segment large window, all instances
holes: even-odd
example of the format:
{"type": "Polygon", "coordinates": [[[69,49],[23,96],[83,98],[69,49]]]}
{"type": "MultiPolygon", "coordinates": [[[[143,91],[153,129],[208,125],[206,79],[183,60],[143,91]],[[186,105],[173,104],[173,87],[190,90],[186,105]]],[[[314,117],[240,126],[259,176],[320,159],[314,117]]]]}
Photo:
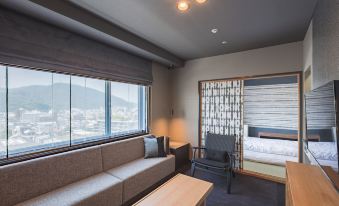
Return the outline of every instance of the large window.
{"type": "Polygon", "coordinates": [[[50,73],[33,71],[10,67],[8,70],[8,144],[8,151],[9,155],[16,153],[24,152],[28,149],[37,147],[39,145],[44,145],[53,141],[52,134],[53,136],[53,127],[54,127],[52,119],[52,74],[50,73]]]}
{"type": "Polygon", "coordinates": [[[69,145],[70,133],[70,75],[56,74],[52,74],[52,111],[51,109],[52,114],[53,122],[52,120],[53,126],[53,133],[51,133],[51,141],[55,144],[52,146],[69,145]]]}
{"type": "Polygon", "coordinates": [[[92,78],[46,72],[13,67],[9,67],[0,65],[0,158],[10,157],[49,149],[72,146],[78,144],[97,140],[113,138],[133,134],[146,133],[147,123],[147,90],[145,86],[114,82],[92,78]]]}
{"type": "Polygon", "coordinates": [[[135,85],[128,84],[122,83],[112,82],[111,85],[111,131],[113,135],[117,135],[125,133],[132,133],[141,130],[145,130],[143,122],[145,114],[145,88],[135,85]]]}
{"type": "Polygon", "coordinates": [[[0,158],[2,158],[6,157],[7,149],[7,124],[6,119],[7,121],[6,110],[6,70],[4,66],[0,65],[0,158]]]}
{"type": "Polygon", "coordinates": [[[72,133],[71,131],[72,138],[72,142],[87,141],[93,138],[101,137],[106,135],[105,132],[105,81],[103,80],[94,79],[82,77],[71,77],[72,93],[71,97],[72,101],[72,113],[71,123],[72,133]]]}

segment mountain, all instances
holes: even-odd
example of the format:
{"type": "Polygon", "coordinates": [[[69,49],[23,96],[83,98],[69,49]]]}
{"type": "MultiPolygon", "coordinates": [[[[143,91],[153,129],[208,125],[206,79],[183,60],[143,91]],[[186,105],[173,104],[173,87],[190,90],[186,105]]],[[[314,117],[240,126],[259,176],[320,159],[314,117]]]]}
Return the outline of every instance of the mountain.
{"type": "MultiPolygon", "coordinates": [[[[53,89],[53,98],[52,95],[52,86],[43,86],[37,85],[17,88],[9,89],[9,111],[15,111],[20,108],[23,108],[29,110],[33,110],[48,111],[52,106],[52,100],[53,102],[53,108],[56,110],[66,109],[69,108],[70,88],[68,84],[60,83],[55,83],[53,89]]],[[[72,85],[72,107],[82,109],[92,109],[99,108],[105,105],[105,93],[97,90],[76,85],[72,85]]],[[[137,104],[128,102],[116,96],[112,95],[111,98],[111,104],[113,108],[115,106],[120,107],[133,107],[137,104]]],[[[0,89],[0,113],[5,111],[6,100],[5,99],[6,93],[5,89],[0,89]]]]}

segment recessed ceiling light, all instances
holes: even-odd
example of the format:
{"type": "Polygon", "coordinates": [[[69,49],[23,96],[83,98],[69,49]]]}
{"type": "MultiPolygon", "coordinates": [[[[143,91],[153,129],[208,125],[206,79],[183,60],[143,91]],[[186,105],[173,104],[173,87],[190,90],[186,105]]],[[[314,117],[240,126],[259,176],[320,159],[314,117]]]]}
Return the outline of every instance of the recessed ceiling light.
{"type": "Polygon", "coordinates": [[[181,11],[185,11],[189,9],[189,3],[187,1],[183,0],[179,1],[177,3],[177,9],[181,11]]]}
{"type": "Polygon", "coordinates": [[[201,4],[206,2],[208,0],[196,0],[197,3],[201,4]]]}
{"type": "Polygon", "coordinates": [[[216,28],[212,29],[211,28],[211,32],[214,34],[218,32],[218,29],[216,28]]]}
{"type": "Polygon", "coordinates": [[[220,42],[223,44],[227,44],[229,42],[225,41],[220,42]]]}

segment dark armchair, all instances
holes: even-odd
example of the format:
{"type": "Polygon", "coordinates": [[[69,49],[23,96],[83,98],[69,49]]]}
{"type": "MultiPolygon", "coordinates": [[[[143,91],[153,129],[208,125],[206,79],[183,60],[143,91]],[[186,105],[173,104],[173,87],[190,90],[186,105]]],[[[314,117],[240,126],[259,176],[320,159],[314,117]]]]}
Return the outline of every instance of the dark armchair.
{"type": "Polygon", "coordinates": [[[213,134],[211,133],[207,133],[205,143],[205,147],[193,147],[193,155],[191,171],[191,175],[194,176],[195,170],[196,168],[200,169],[214,173],[221,174],[219,171],[226,172],[227,182],[227,190],[229,194],[231,190],[231,177],[234,176],[233,170],[235,163],[235,158],[234,153],[236,137],[234,136],[213,134]],[[204,154],[199,159],[196,155],[197,151],[201,154],[204,154]]]}

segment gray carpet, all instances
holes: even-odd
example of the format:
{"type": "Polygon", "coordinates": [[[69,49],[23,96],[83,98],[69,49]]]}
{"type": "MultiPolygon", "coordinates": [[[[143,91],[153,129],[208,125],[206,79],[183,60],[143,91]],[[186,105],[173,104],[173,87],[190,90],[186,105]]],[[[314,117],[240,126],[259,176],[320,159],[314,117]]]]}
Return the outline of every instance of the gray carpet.
{"type": "MultiPolygon", "coordinates": [[[[227,194],[226,178],[221,176],[209,173],[204,171],[196,170],[195,177],[204,180],[214,183],[214,189],[210,194],[207,199],[207,205],[210,206],[285,206],[285,185],[265,180],[249,176],[237,174],[235,178],[232,178],[232,189],[231,194],[227,194]]],[[[189,169],[181,173],[189,175],[190,171],[189,169]]]]}

